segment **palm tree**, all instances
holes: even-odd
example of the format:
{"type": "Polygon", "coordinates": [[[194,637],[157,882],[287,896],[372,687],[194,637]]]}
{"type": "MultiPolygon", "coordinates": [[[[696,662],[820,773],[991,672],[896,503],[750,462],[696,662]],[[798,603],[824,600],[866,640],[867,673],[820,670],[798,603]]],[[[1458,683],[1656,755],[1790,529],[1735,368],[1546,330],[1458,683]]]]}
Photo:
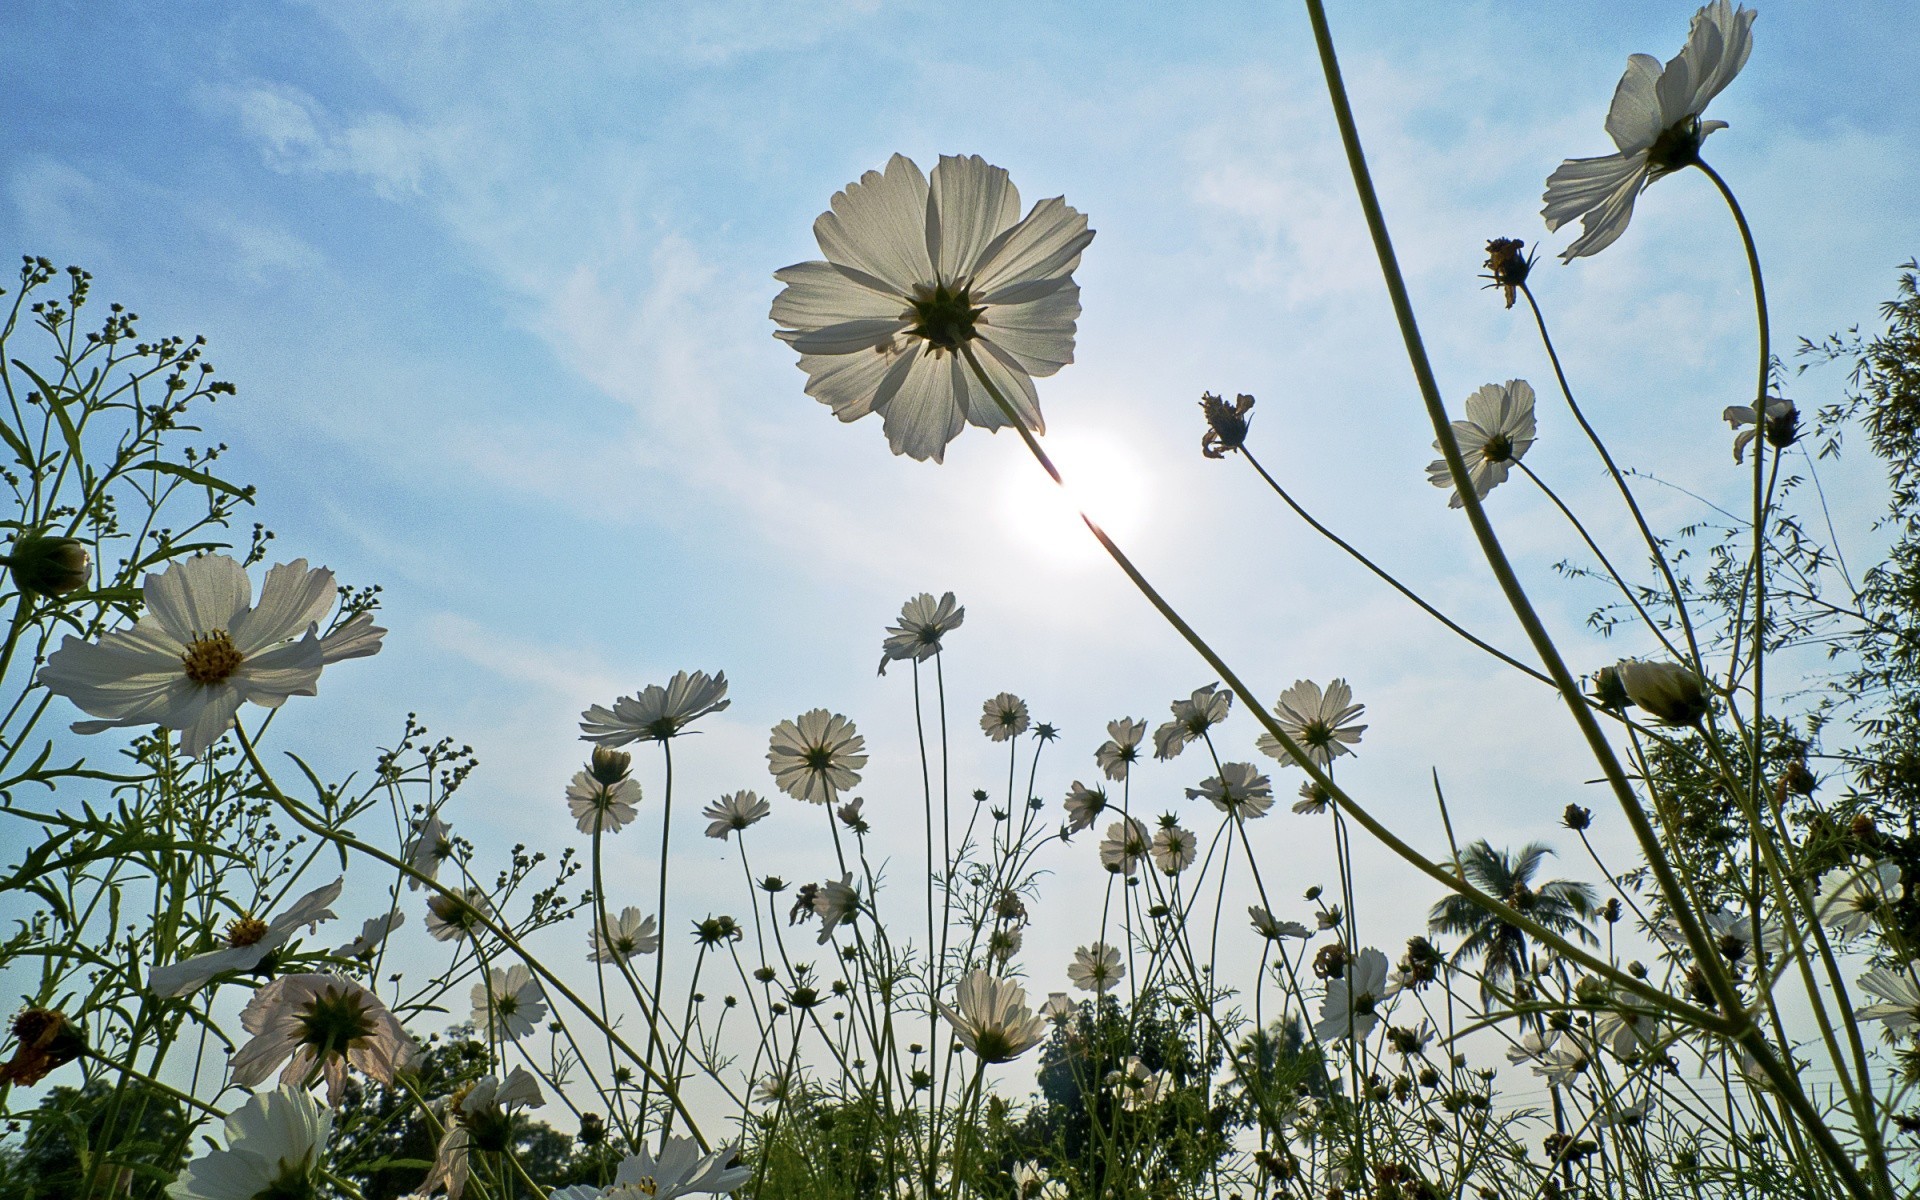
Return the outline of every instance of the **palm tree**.
{"type": "MultiPolygon", "coordinates": [[[[1457,863],[1465,879],[1486,894],[1498,898],[1549,931],[1597,947],[1598,940],[1585,923],[1596,911],[1596,895],[1590,884],[1556,879],[1535,887],[1531,880],[1545,858],[1554,852],[1542,843],[1530,843],[1517,854],[1493,848],[1484,838],[1463,849],[1457,863]]],[[[1477,906],[1463,895],[1450,894],[1433,905],[1429,917],[1430,932],[1465,936],[1450,958],[1456,968],[1465,960],[1479,959],[1482,999],[1488,999],[1503,981],[1510,984],[1523,980],[1528,971],[1529,943],[1526,932],[1477,906]]]]}

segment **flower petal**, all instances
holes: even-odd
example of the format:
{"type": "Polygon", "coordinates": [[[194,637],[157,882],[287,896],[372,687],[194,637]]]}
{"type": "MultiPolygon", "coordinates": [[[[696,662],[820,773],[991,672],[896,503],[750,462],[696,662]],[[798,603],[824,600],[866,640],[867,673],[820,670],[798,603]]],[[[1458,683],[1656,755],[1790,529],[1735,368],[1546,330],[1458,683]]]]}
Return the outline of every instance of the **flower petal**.
{"type": "Polygon", "coordinates": [[[811,355],[844,355],[873,350],[884,350],[900,332],[908,328],[910,322],[896,317],[853,320],[811,330],[777,331],[775,335],[801,353],[811,355]]]}
{"type": "Polygon", "coordinates": [[[242,698],[267,707],[278,707],[290,695],[316,695],[319,675],[325,663],[322,641],[310,630],[308,636],[296,642],[284,644],[247,659],[227,682],[242,698]]]}
{"type": "Polygon", "coordinates": [[[196,636],[216,630],[228,630],[247,609],[251,598],[251,586],[240,563],[226,555],[206,555],[174,562],[164,573],[148,575],[142,584],[150,616],[183,644],[196,636]]]}
{"type": "Polygon", "coordinates": [[[980,321],[980,332],[1030,375],[1036,377],[1050,376],[1072,361],[1077,318],[1080,314],[1079,288],[1066,278],[1047,295],[1027,302],[989,306],[980,321]]]}
{"type": "Polygon", "coordinates": [[[928,183],[917,165],[900,154],[893,155],[883,173],[870,171],[833,197],[830,210],[815,221],[814,232],[824,255],[833,264],[850,266],[874,276],[904,296],[911,294],[914,285],[931,282],[933,273],[925,235],[928,183]]]}
{"type": "Polygon", "coordinates": [[[1063,278],[1077,267],[1080,255],[1095,235],[1087,226],[1086,216],[1065,203],[1061,196],[1039,201],[1023,220],[1000,235],[982,254],[975,281],[976,299],[983,304],[1010,303],[1037,298],[1033,295],[1008,295],[1005,291],[1016,286],[1063,278]]]}
{"type": "Polygon", "coordinates": [[[326,568],[309,569],[305,558],[271,567],[265,578],[257,606],[236,616],[225,628],[238,651],[249,657],[264,649],[297,638],[330,610],[336,594],[334,574],[326,568]]]}
{"type": "Polygon", "coordinates": [[[1558,228],[1576,215],[1582,219],[1583,235],[1560,254],[1563,260],[1595,253],[1617,240],[1630,221],[1636,196],[1646,180],[1647,157],[1644,151],[1631,155],[1612,155],[1595,158],[1566,160],[1548,179],[1543,216],[1550,231],[1558,228]]]}
{"type": "Polygon", "coordinates": [[[207,686],[195,684],[181,677],[183,687],[175,690],[172,709],[160,723],[179,731],[180,753],[196,760],[234,724],[235,715],[242,700],[239,690],[230,683],[207,686]],[[182,695],[184,689],[192,689],[193,695],[182,695]]]}
{"type": "Polygon", "coordinates": [[[965,425],[964,379],[956,379],[955,369],[965,370],[956,357],[923,353],[917,344],[890,370],[872,407],[883,415],[884,429],[893,452],[921,460],[943,461],[945,448],[965,425]]]}
{"type": "MultiPolygon", "coordinates": [[[[977,359],[983,372],[1025,425],[1037,433],[1044,433],[1044,421],[1040,412],[1036,390],[1027,372],[1005,352],[989,341],[982,339],[973,343],[977,359]]],[[[978,427],[994,431],[1010,423],[998,404],[964,363],[955,359],[955,392],[962,396],[967,420],[978,427]]]]}
{"type": "Polygon", "coordinates": [[[792,265],[774,273],[774,278],[787,285],[773,302],[769,316],[783,327],[801,330],[814,330],[850,321],[876,318],[899,319],[908,310],[905,295],[876,289],[875,285],[885,287],[876,279],[870,285],[860,281],[872,276],[851,277],[846,270],[818,260],[792,265]]]}
{"type": "Polygon", "coordinates": [[[932,174],[926,218],[926,240],[939,280],[949,283],[973,275],[983,252],[997,236],[1016,224],[1020,217],[1020,197],[1006,170],[989,164],[978,155],[963,157],[942,155],[932,174]]]}
{"type": "Polygon", "coordinates": [[[802,355],[798,364],[809,377],[804,389],[807,394],[830,406],[841,421],[850,422],[869,414],[876,394],[889,369],[900,356],[880,351],[855,354],[829,355],[802,355]]]}
{"type": "Polygon", "coordinates": [[[1658,60],[1647,54],[1635,54],[1629,57],[1627,68],[1616,89],[1605,125],[1607,131],[1620,151],[1630,153],[1649,148],[1674,118],[1664,117],[1659,92],[1664,70],[1658,60]]]}

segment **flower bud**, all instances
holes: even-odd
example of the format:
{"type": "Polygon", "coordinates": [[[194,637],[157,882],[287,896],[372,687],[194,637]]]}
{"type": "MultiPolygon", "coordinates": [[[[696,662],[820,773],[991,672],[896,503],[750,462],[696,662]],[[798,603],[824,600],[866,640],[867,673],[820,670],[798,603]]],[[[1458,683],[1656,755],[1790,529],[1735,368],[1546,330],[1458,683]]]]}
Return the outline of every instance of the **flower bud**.
{"type": "Polygon", "coordinates": [[[1676,663],[1622,660],[1614,669],[1629,698],[1635,705],[1669,726],[1695,726],[1708,712],[1710,704],[1707,692],[1700,678],[1689,669],[1676,663]]]}
{"type": "Polygon", "coordinates": [[[595,781],[607,787],[612,787],[627,778],[630,772],[631,757],[629,753],[597,745],[592,752],[589,767],[589,771],[595,781]]]}
{"type": "Polygon", "coordinates": [[[1486,274],[1481,277],[1491,280],[1487,287],[1503,290],[1506,307],[1510,309],[1515,302],[1516,290],[1525,283],[1534,260],[1526,251],[1525,243],[1521,239],[1497,238],[1487,242],[1486,274]]]}
{"type": "Polygon", "coordinates": [[[45,596],[62,596],[85,587],[91,578],[90,556],[85,544],[74,538],[31,535],[16,540],[6,561],[11,571],[16,585],[23,593],[45,596]]]}
{"type": "Polygon", "coordinates": [[[1591,811],[1576,804],[1569,803],[1563,814],[1563,823],[1566,828],[1575,831],[1583,831],[1590,827],[1591,821],[1591,811]]]}

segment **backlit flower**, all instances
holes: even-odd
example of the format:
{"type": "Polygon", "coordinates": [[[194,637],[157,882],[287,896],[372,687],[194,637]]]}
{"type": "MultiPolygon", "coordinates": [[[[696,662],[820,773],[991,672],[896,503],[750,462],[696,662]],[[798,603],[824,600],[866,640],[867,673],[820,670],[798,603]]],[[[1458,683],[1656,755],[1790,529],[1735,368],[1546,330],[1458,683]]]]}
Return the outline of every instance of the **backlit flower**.
{"type": "MultiPolygon", "coordinates": [[[[1768,444],[1777,449],[1783,449],[1794,444],[1798,437],[1799,414],[1793,401],[1778,397],[1770,397],[1766,403],[1766,418],[1764,432],[1768,444]]],[[[1762,431],[1755,423],[1755,409],[1749,405],[1729,406],[1723,410],[1723,418],[1738,432],[1733,442],[1733,453],[1736,464],[1742,463],[1745,449],[1762,431]]]]}
{"type": "Polygon", "coordinates": [[[1096,762],[1109,779],[1117,782],[1126,780],[1131,765],[1138,760],[1140,743],[1147,729],[1145,721],[1124,718],[1109,722],[1107,729],[1111,737],[1095,751],[1096,762]]]}
{"type": "MultiPolygon", "coordinates": [[[[436,880],[441,863],[454,856],[455,848],[448,825],[434,815],[419,826],[409,854],[409,865],[416,874],[430,880],[436,880]]],[[[408,890],[417,890],[421,885],[421,879],[411,874],[408,879],[408,890]]]]}
{"type": "Polygon", "coordinates": [[[223,948],[175,963],[154,967],[149,976],[149,988],[156,996],[175,997],[195,991],[225,972],[250,971],[287,943],[303,925],[311,929],[336,915],[327,907],[340,896],[344,881],[342,877],[301,897],[269,923],[247,915],[228,924],[223,948]]]}
{"type": "MultiPolygon", "coordinates": [[[[1508,476],[1510,464],[1520,460],[1536,438],[1535,395],[1527,381],[1515,379],[1503,384],[1486,384],[1466,400],[1466,419],[1451,422],[1452,432],[1477,498],[1482,499],[1508,476]]],[[[1439,488],[1453,487],[1453,479],[1444,458],[1433,460],[1428,469],[1430,483],[1439,488]]],[[[1455,489],[1448,504],[1453,508],[1463,508],[1462,495],[1455,489]]],[[[1434,448],[1441,451],[1441,443],[1436,440],[1434,448]]]]}
{"type": "Polygon", "coordinates": [[[1190,743],[1204,736],[1206,729],[1225,721],[1232,702],[1232,692],[1219,690],[1217,682],[1195,690],[1188,699],[1176,701],[1171,704],[1172,719],[1160,726],[1154,733],[1155,757],[1164,761],[1175,757],[1190,743]]]}
{"type": "Polygon", "coordinates": [[[1872,930],[1876,916],[1891,915],[1891,907],[1901,894],[1901,873],[1897,863],[1881,862],[1838,868],[1826,874],[1815,908],[1816,918],[1842,937],[1865,933],[1872,930]]]}
{"type": "Polygon", "coordinates": [[[859,898],[857,889],[853,885],[852,872],[846,872],[840,880],[829,880],[820,885],[812,900],[813,909],[822,919],[822,928],[817,941],[821,944],[826,944],[839,924],[850,922],[859,912],[859,898]]]}
{"type": "Polygon", "coordinates": [[[267,574],[255,607],[250,583],[240,562],[222,554],[176,560],[165,572],[148,575],[142,584],[147,613],[131,628],[109,632],[93,643],[68,635],[39,672],[38,682],[100,720],[75,722],[73,730],[87,735],[118,727],[163,726],[180,732],[179,752],[197,759],[232,725],[243,701],[277,709],[289,696],[315,694],[321,669],[332,662],[376,653],[384,633],[363,613],[323,638],[317,628],[338,594],[333,574],[324,568],[309,569],[305,559],[275,566],[267,574]]]}
{"type": "Polygon", "coordinates": [[[844,423],[877,412],[893,452],[938,462],[967,422],[992,431],[1009,422],[962,357],[967,349],[1020,420],[1036,433],[1044,430],[1033,381],[1071,362],[1080,297],[1071,275],[1092,235],[1084,216],[1058,198],[1041,201],[1022,219],[1019,194],[1004,170],[974,157],[942,156],[929,181],[914,162],[896,153],[882,172],[872,171],[837,194],[813,228],[826,261],[803,262],[774,273],[786,286],[771,306],[777,336],[798,351],[808,394],[828,405],[844,423]]]}
{"type": "Polygon", "coordinates": [[[1328,980],[1315,1029],[1316,1038],[1323,1043],[1346,1038],[1364,1040],[1380,1020],[1379,1006],[1387,997],[1388,960],[1384,953],[1374,948],[1362,949],[1347,965],[1341,977],[1328,980]]]}
{"type": "Polygon", "coordinates": [[[598,831],[617,832],[636,818],[642,789],[636,780],[627,777],[611,785],[601,782],[588,770],[577,771],[566,790],[566,801],[580,833],[591,834],[598,831]]]}
{"type": "Polygon", "coordinates": [[[677,672],[666,686],[649,685],[633,696],[618,698],[611,707],[595,705],[581,713],[582,738],[610,748],[644,740],[667,741],[699,717],[726,709],[731,703],[725,696],[727,685],[724,671],[710,676],[705,671],[677,672]]]}
{"type": "Polygon", "coordinates": [[[1678,663],[1622,660],[1613,667],[1617,678],[1633,704],[1669,725],[1683,726],[1696,724],[1710,712],[1711,700],[1699,676],[1690,669],[1678,663]]]}
{"type": "Polygon", "coordinates": [[[637,907],[628,906],[616,917],[608,915],[604,930],[598,927],[589,932],[590,957],[594,961],[608,963],[629,959],[636,955],[658,952],[661,942],[655,917],[643,915],[637,907]]]}
{"type": "MultiPolygon", "coordinates": [[[[1335,679],[1322,691],[1319,685],[1310,681],[1298,681],[1281,695],[1274,706],[1273,714],[1281,728],[1312,762],[1324,769],[1337,757],[1352,753],[1351,746],[1359,742],[1366,725],[1352,723],[1364,713],[1364,705],[1352,703],[1352,691],[1344,679],[1335,679]]],[[[1295,761],[1272,734],[1262,733],[1256,741],[1257,748],[1285,764],[1295,761]]]]}
{"type": "Polygon", "coordinates": [[[461,1200],[470,1175],[469,1154],[474,1148],[498,1153],[507,1149],[515,1133],[515,1108],[544,1106],[545,1100],[533,1075],[518,1065],[503,1079],[487,1074],[434,1106],[441,1113],[444,1130],[429,1172],[416,1191],[416,1196],[427,1196],[443,1186],[448,1200],[461,1200]]]}
{"type": "Polygon", "coordinates": [[[1111,825],[1099,848],[1100,859],[1110,872],[1130,874],[1149,851],[1152,841],[1149,831],[1138,819],[1128,817],[1111,825]]]}
{"type": "Polygon", "coordinates": [[[1022,699],[1004,691],[984,703],[980,724],[989,739],[996,742],[1004,742],[1025,732],[1030,723],[1027,705],[1022,699]]]}
{"type": "Polygon", "coordinates": [[[768,802],[751,791],[745,790],[724,795],[701,812],[710,822],[706,832],[708,837],[726,840],[731,833],[741,831],[767,816],[771,810],[768,802]]]}
{"type": "Polygon", "coordinates": [[[1017,1057],[1044,1039],[1047,1022],[1027,1009],[1024,989],[1011,979],[996,978],[984,970],[974,970],[959,983],[953,1007],[940,1001],[938,1009],[954,1027],[960,1041],[987,1063],[1007,1062],[1017,1057]]]}
{"type": "Polygon", "coordinates": [[[1197,788],[1186,789],[1188,799],[1206,798],[1220,811],[1245,819],[1263,816],[1273,805],[1272,791],[1269,778],[1258,772],[1252,764],[1236,762],[1222,764],[1220,775],[1205,779],[1197,788]]]}
{"type": "Polygon", "coordinates": [[[1103,788],[1086,786],[1076,779],[1071,785],[1065,800],[1065,807],[1069,817],[1067,827],[1069,832],[1076,833],[1090,827],[1098,816],[1108,806],[1108,798],[1103,788]]]}
{"type": "Polygon", "coordinates": [[[1549,231],[1579,217],[1584,231],[1560,256],[1565,260],[1593,254],[1615,241],[1628,226],[1637,194],[1652,181],[1697,162],[1702,140],[1726,123],[1699,119],[1708,103],[1731,82],[1751,55],[1754,10],[1733,7],[1729,0],[1716,0],[1696,12],[1685,48],[1663,67],[1652,55],[1633,54],[1612,100],[1605,127],[1619,151],[1602,157],[1567,160],[1548,177],[1543,215],[1549,231]]]}
{"type": "Polygon", "coordinates": [[[888,628],[879,669],[883,676],[890,660],[922,662],[940,652],[944,635],[963,624],[965,611],[952,592],[945,592],[937,602],[931,593],[923,593],[904,603],[898,624],[888,628]]]}
{"type": "Polygon", "coordinates": [[[276,1200],[280,1198],[324,1195],[321,1175],[323,1152],[332,1129],[332,1113],[303,1089],[289,1086],[255,1095],[227,1116],[225,1123],[226,1147],[206,1152],[188,1164],[166,1192],[174,1200],[276,1200]]]}
{"type": "Polygon", "coordinates": [[[1311,931],[1304,925],[1295,921],[1277,919],[1266,907],[1255,905],[1248,908],[1251,923],[1256,933],[1268,940],[1277,941],[1283,938],[1307,939],[1311,937],[1311,931]]]}
{"type": "Polygon", "coordinates": [[[1869,971],[1858,980],[1860,988],[1882,998],[1883,1002],[1865,1006],[1856,1015],[1863,1020],[1879,1020],[1885,1022],[1889,1034],[1900,1035],[1920,1026],[1920,989],[1909,972],[1899,972],[1883,967],[1869,971]]]}
{"type": "Polygon", "coordinates": [[[767,759],[778,788],[797,799],[818,804],[830,804],[838,793],[859,783],[859,768],[865,767],[864,739],[847,718],[824,709],[814,709],[793,720],[783,721],[772,730],[767,759]]]}
{"type": "Polygon", "coordinates": [[[469,936],[482,927],[482,920],[491,913],[491,905],[484,892],[477,888],[470,887],[453,889],[451,894],[436,893],[427,899],[426,931],[436,940],[452,941],[464,936],[469,936]]]}
{"type": "MultiPolygon", "coordinates": [[[[591,1200],[669,1200],[695,1194],[724,1194],[734,1192],[753,1177],[752,1169],[740,1163],[731,1145],[724,1143],[709,1152],[702,1152],[692,1138],[678,1135],[669,1137],[656,1158],[643,1141],[636,1153],[624,1159],[616,1170],[614,1184],[603,1191],[588,1191],[591,1200]]],[[[561,1200],[565,1192],[555,1192],[555,1200],[561,1200]]]]}
{"type": "Polygon", "coordinates": [[[298,1085],[317,1064],[328,1085],[330,1103],[338,1105],[348,1065],[381,1082],[392,1084],[395,1071],[411,1064],[416,1056],[415,1044],[386,1006],[367,988],[344,978],[322,974],[298,974],[279,977],[258,990],[240,1014],[241,1026],[254,1037],[229,1059],[233,1084],[251,1088],[263,1082],[281,1062],[288,1063],[281,1076],[282,1085],[298,1085]]]}
{"type": "Polygon", "coordinates": [[[405,922],[405,912],[396,909],[380,916],[370,918],[363,922],[362,930],[354,939],[336,948],[333,952],[337,957],[358,959],[369,958],[381,947],[392,932],[405,922]]]}
{"type": "Polygon", "coordinates": [[[534,1032],[547,1015],[548,1011],[541,986],[526,965],[517,963],[505,968],[491,968],[485,981],[474,985],[470,994],[473,1010],[473,1024],[491,1039],[517,1039],[534,1032]]]}
{"type": "Polygon", "coordinates": [[[1100,940],[1089,946],[1079,947],[1075,952],[1075,961],[1068,966],[1067,973],[1071,983],[1082,990],[1103,993],[1125,976],[1125,968],[1118,949],[1100,940]]]}
{"type": "Polygon", "coordinates": [[[1150,853],[1156,867],[1167,875],[1177,874],[1193,864],[1197,856],[1197,840],[1193,833],[1177,826],[1167,826],[1156,832],[1151,845],[1150,853]]]}

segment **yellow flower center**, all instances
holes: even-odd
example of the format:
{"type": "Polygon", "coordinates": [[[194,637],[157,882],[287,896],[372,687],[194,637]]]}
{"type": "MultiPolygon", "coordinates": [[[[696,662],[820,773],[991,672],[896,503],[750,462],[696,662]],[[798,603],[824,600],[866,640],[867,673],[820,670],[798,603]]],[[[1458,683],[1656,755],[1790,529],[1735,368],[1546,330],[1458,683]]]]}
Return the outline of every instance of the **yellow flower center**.
{"type": "Polygon", "coordinates": [[[195,683],[209,685],[221,682],[229,678],[245,659],[236,648],[225,630],[215,630],[192,639],[182,657],[186,676],[195,683]]]}
{"type": "Polygon", "coordinates": [[[250,946],[258,943],[268,932],[268,923],[249,915],[235,920],[229,924],[226,935],[229,946],[235,948],[250,946]]]}

